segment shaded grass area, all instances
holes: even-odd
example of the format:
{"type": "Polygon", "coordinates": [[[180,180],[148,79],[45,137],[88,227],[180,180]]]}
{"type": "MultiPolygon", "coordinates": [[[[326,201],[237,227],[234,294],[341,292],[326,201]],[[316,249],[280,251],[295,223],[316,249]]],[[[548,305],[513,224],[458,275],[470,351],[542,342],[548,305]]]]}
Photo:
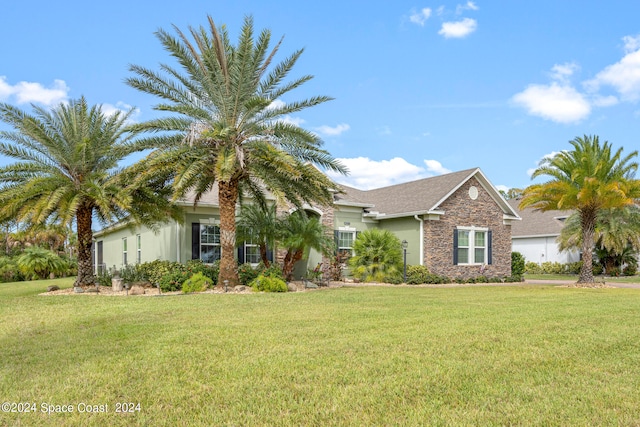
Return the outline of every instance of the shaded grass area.
{"type": "Polygon", "coordinates": [[[0,397],[5,401],[57,404],[109,404],[109,413],[33,414],[0,414],[0,425],[319,425],[637,425],[640,421],[640,340],[636,339],[640,315],[640,289],[579,289],[542,286],[427,288],[400,287],[344,288],[305,293],[144,297],[36,296],[42,287],[16,293],[10,285],[0,285],[0,397]],[[117,402],[140,402],[140,412],[115,413],[117,402]]]}

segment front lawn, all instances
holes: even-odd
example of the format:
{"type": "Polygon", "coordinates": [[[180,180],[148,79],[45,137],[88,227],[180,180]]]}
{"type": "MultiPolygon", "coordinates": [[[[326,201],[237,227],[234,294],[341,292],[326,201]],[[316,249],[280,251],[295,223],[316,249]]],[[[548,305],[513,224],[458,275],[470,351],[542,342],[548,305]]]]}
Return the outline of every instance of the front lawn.
{"type": "MultiPolygon", "coordinates": [[[[525,281],[526,279],[533,280],[551,280],[578,281],[578,274],[524,274],[525,281]]],[[[595,276],[595,280],[598,282],[606,281],[608,283],[635,283],[640,284],[640,276],[621,276],[617,277],[607,276],[595,276]]]]}
{"type": "Polygon", "coordinates": [[[640,319],[640,289],[581,289],[548,286],[470,287],[369,287],[332,289],[302,293],[229,295],[211,294],[150,297],[37,296],[48,282],[0,284],[0,396],[3,402],[31,402],[37,413],[0,413],[0,425],[368,425],[637,425],[640,421],[640,342],[636,334],[640,319]],[[43,409],[63,410],[71,407],[75,412],[44,414],[43,409]],[[87,408],[108,413],[86,413],[87,408]]]}

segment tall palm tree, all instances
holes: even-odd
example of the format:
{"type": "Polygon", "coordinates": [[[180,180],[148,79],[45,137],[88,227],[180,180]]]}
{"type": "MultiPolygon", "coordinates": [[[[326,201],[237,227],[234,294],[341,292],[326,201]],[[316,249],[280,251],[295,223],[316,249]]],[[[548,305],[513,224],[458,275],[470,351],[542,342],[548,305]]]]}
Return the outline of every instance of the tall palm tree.
{"type": "Polygon", "coordinates": [[[280,234],[281,228],[281,222],[277,216],[277,208],[274,203],[265,208],[257,204],[242,205],[237,223],[238,233],[238,239],[246,241],[251,241],[259,246],[260,256],[261,260],[265,267],[270,267],[270,261],[268,258],[268,247],[273,250],[275,242],[280,234]]]}
{"type": "Polygon", "coordinates": [[[322,225],[318,218],[306,215],[304,211],[298,210],[281,220],[281,230],[279,240],[283,247],[288,249],[283,261],[283,274],[286,279],[290,280],[293,274],[295,263],[305,258],[308,254],[310,249],[314,249],[326,255],[332,254],[335,249],[335,242],[330,234],[331,230],[322,225]]]}
{"type": "Polygon", "coordinates": [[[252,17],[245,18],[237,45],[231,44],[226,27],[217,28],[212,18],[208,17],[208,27],[188,28],[190,37],[174,26],[177,38],[160,29],[156,34],[166,51],[177,60],[179,68],[161,63],[159,73],[140,66],[132,66],[131,71],[137,76],[128,79],[127,83],[134,88],[163,99],[154,109],[177,114],[170,117],[156,119],[140,125],[139,129],[158,132],[147,144],[157,150],[147,160],[147,174],[172,172],[175,198],[193,190],[197,200],[217,184],[220,212],[221,263],[218,283],[238,284],[237,265],[233,256],[236,236],[235,206],[243,194],[250,195],[254,202],[265,205],[265,191],[270,191],[278,198],[300,206],[305,202],[331,203],[333,183],[316,167],[346,173],[345,168],[321,147],[322,143],[318,136],[285,119],[288,115],[328,101],[329,97],[319,96],[296,102],[286,102],[281,99],[313,77],[308,75],[286,82],[287,77],[303,51],[299,50],[277,64],[273,64],[281,42],[270,49],[270,31],[264,30],[255,38],[252,17]]]}
{"type": "Polygon", "coordinates": [[[600,143],[598,136],[587,136],[574,138],[570,143],[574,149],[570,151],[563,151],[550,158],[545,158],[534,172],[532,178],[546,175],[552,178],[547,183],[531,185],[525,189],[520,204],[520,209],[530,206],[542,211],[553,210],[576,210],[580,218],[583,263],[577,284],[594,284],[592,260],[597,215],[601,210],[623,207],[633,204],[640,196],[640,181],[634,178],[638,163],[631,160],[638,155],[637,150],[623,157],[621,148],[614,152],[608,142],[600,143]]]}
{"type": "Polygon", "coordinates": [[[128,155],[143,148],[136,143],[135,135],[125,127],[134,109],[105,116],[99,105],[90,107],[83,97],[58,106],[49,111],[33,105],[34,114],[29,114],[8,104],[0,104],[0,120],[10,125],[13,131],[0,131],[0,153],[17,161],[0,169],[0,221],[13,218],[31,224],[60,224],[68,226],[75,223],[77,230],[78,275],[75,284],[79,286],[92,284],[94,280],[91,258],[92,228],[94,216],[103,224],[108,224],[113,220],[128,217],[134,222],[150,225],[176,212],[169,203],[168,194],[161,185],[140,186],[133,178],[133,172],[119,168],[119,163],[128,155]]]}

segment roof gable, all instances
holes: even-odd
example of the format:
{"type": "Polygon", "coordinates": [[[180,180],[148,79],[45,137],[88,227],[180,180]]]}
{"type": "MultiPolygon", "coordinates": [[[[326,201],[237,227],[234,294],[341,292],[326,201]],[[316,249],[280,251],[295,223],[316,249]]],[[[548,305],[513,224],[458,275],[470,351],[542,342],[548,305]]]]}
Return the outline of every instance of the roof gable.
{"type": "Polygon", "coordinates": [[[519,219],[517,212],[504,199],[482,172],[479,168],[474,168],[390,186],[366,191],[354,189],[346,186],[341,186],[344,192],[340,197],[338,204],[354,206],[361,206],[367,202],[372,209],[378,212],[378,217],[396,217],[437,212],[440,206],[453,194],[471,178],[475,177],[496,203],[502,210],[504,214],[513,219],[519,219]]]}

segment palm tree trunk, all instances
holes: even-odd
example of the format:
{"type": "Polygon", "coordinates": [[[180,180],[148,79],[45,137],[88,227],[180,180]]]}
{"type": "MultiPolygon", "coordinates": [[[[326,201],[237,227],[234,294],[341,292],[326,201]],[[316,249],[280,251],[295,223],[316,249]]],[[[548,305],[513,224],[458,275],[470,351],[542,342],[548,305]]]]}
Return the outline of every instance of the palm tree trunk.
{"type": "Polygon", "coordinates": [[[577,284],[594,285],[595,281],[593,274],[593,257],[594,241],[596,217],[596,210],[589,208],[580,211],[582,232],[582,265],[577,284]]]}
{"type": "Polygon", "coordinates": [[[80,205],[76,213],[78,240],[77,244],[78,256],[78,274],[74,286],[82,286],[93,285],[96,281],[93,273],[93,269],[91,251],[93,237],[92,234],[92,215],[93,211],[92,207],[85,202],[80,205]]]}
{"type": "Polygon", "coordinates": [[[227,286],[233,287],[240,284],[238,276],[237,263],[234,256],[236,239],[236,205],[238,198],[238,179],[232,178],[229,182],[222,181],[218,182],[219,192],[220,219],[221,258],[220,263],[220,268],[217,287],[224,287],[227,280],[227,286]]]}
{"type": "Polygon", "coordinates": [[[293,270],[296,262],[302,259],[304,252],[302,249],[295,249],[292,254],[290,250],[285,257],[283,264],[283,275],[288,282],[292,279],[293,270]]]}
{"type": "Polygon", "coordinates": [[[262,242],[259,246],[260,256],[263,263],[266,268],[270,268],[270,261],[268,260],[267,253],[267,245],[263,243],[262,242]]]}

